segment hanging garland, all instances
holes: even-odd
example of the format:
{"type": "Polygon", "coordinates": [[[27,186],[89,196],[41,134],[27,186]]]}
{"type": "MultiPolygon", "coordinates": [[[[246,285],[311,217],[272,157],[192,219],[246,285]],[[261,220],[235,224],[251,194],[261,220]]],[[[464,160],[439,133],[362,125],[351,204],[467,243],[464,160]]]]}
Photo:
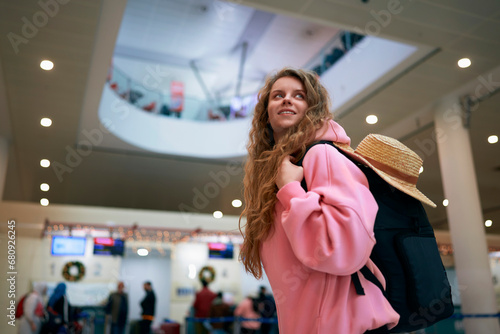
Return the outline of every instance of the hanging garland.
{"type": "Polygon", "coordinates": [[[75,262],[69,262],[64,265],[62,272],[62,276],[63,276],[65,280],[72,282],[78,281],[84,277],[85,273],[85,267],[82,263],[78,261],[73,261],[75,262]],[[77,267],[78,272],[75,276],[70,273],[71,268],[74,268],[72,267],[77,267]]]}
{"type": "Polygon", "coordinates": [[[206,281],[204,282],[210,283],[214,281],[216,274],[214,268],[211,266],[205,266],[200,270],[199,274],[199,278],[200,282],[206,281]]]}

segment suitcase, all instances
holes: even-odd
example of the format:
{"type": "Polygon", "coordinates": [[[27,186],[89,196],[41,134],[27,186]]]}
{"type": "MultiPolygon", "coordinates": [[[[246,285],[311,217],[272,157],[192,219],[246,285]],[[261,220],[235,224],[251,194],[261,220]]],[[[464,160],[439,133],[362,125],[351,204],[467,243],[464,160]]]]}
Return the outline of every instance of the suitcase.
{"type": "Polygon", "coordinates": [[[178,323],[173,322],[170,322],[166,323],[162,323],[160,327],[160,329],[163,333],[164,334],[180,334],[180,324],[178,323]]]}

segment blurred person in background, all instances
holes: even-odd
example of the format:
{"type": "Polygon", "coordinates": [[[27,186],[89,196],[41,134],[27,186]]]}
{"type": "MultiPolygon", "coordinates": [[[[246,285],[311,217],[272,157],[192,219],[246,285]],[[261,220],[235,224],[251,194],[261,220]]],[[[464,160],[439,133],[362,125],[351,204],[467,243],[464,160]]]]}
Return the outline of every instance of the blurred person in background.
{"type": "MultiPolygon", "coordinates": [[[[239,303],[234,312],[234,316],[241,317],[247,319],[259,319],[261,316],[258,309],[258,297],[251,295],[249,295],[239,303]]],[[[240,334],[256,334],[261,326],[261,322],[257,321],[247,320],[243,320],[240,324],[240,334]]]]}
{"type": "Polygon", "coordinates": [[[41,331],[42,320],[44,316],[44,301],[43,299],[47,291],[47,287],[45,283],[35,283],[32,292],[28,293],[24,299],[22,307],[23,307],[23,314],[19,321],[18,334],[37,334],[41,331]]]}
{"type": "MultiPolygon", "coordinates": [[[[194,318],[205,318],[209,316],[210,309],[213,301],[217,295],[212,291],[208,287],[208,282],[205,280],[201,280],[203,287],[200,291],[196,293],[195,301],[194,302],[193,307],[195,311],[194,318]]],[[[207,334],[208,331],[202,322],[195,322],[196,334],[207,334]]]]}
{"type": "Polygon", "coordinates": [[[142,310],[142,318],[140,322],[140,334],[150,334],[151,329],[151,325],[154,319],[156,298],[154,291],[153,291],[151,282],[146,281],[143,285],[146,294],[144,298],[140,303],[142,310]]]}
{"type": "Polygon", "coordinates": [[[111,334],[124,334],[127,321],[128,311],[128,295],[124,291],[124,287],[125,287],[123,282],[119,282],[117,286],[117,291],[113,292],[109,297],[106,307],[106,313],[111,322],[111,334]]]}

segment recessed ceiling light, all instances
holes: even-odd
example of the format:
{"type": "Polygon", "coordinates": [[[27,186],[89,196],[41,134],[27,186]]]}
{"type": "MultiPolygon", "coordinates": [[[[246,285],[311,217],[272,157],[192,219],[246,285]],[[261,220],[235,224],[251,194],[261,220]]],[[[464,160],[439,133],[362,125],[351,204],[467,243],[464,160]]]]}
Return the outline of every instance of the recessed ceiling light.
{"type": "Polygon", "coordinates": [[[421,166],[419,170],[419,174],[421,174],[424,170],[423,166],[421,166]]]}
{"type": "Polygon", "coordinates": [[[461,68],[466,68],[470,66],[471,64],[471,60],[468,58],[463,58],[458,61],[458,66],[461,68]]]}
{"type": "Polygon", "coordinates": [[[447,207],[449,203],[449,200],[448,199],[444,199],[443,202],[442,201],[444,207],[447,207]]]}
{"type": "Polygon", "coordinates": [[[137,250],[137,254],[140,256],[146,256],[150,253],[149,252],[148,250],[144,248],[141,248],[137,250]]]}
{"type": "Polygon", "coordinates": [[[40,160],[40,165],[45,168],[49,167],[50,165],[50,161],[47,159],[44,159],[40,160]]]}
{"type": "Polygon", "coordinates": [[[488,137],[488,141],[490,144],[494,144],[498,142],[498,136],[494,135],[492,135],[488,137]]]}
{"type": "Polygon", "coordinates": [[[370,115],[366,117],[366,122],[369,124],[376,124],[378,121],[378,117],[375,115],[370,115]]]}
{"type": "Polygon", "coordinates": [[[492,220],[486,220],[485,223],[486,228],[487,227],[491,227],[492,225],[492,220]]]}
{"type": "Polygon", "coordinates": [[[40,204],[43,206],[48,206],[49,204],[49,200],[45,198],[43,198],[40,200],[40,204]]]}
{"type": "Polygon", "coordinates": [[[232,202],[232,206],[236,208],[238,208],[242,206],[242,201],[238,199],[234,199],[232,202]]]}
{"type": "Polygon", "coordinates": [[[52,70],[54,66],[54,63],[52,61],[48,60],[44,60],[40,63],[40,67],[44,70],[52,70]]]}
{"type": "Polygon", "coordinates": [[[44,183],[40,184],[40,189],[43,191],[47,191],[51,188],[50,187],[47,183],[44,183]]]}
{"type": "Polygon", "coordinates": [[[220,211],[215,211],[213,214],[214,218],[218,219],[223,217],[223,213],[220,211]]]}
{"type": "Polygon", "coordinates": [[[49,118],[42,118],[40,122],[41,125],[45,127],[50,127],[52,124],[52,120],[49,118]]]}

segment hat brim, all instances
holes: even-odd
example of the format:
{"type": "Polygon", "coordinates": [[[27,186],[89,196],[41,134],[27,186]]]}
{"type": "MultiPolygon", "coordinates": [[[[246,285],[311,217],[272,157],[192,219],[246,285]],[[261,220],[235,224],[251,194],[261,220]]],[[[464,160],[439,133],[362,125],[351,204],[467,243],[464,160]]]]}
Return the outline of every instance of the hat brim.
{"type": "Polygon", "coordinates": [[[383,179],[388,183],[399,190],[415,198],[423,203],[435,208],[438,206],[421,192],[417,189],[415,185],[401,180],[386,173],[375,167],[363,157],[356,153],[354,149],[349,146],[345,144],[339,143],[333,143],[349,156],[353,158],[354,160],[363,164],[369,167],[379,175],[383,179]]]}

